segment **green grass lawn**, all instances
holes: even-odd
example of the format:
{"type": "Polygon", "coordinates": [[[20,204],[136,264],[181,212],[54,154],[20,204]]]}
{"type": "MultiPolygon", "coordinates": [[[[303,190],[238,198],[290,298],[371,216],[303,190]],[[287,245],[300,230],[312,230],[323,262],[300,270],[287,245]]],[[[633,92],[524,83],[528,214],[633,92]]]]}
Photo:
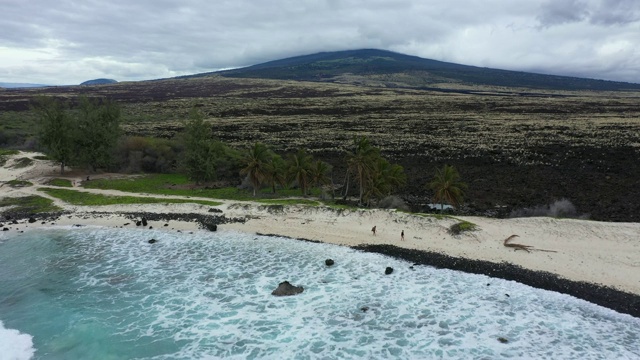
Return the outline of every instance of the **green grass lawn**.
{"type": "Polygon", "coordinates": [[[47,185],[62,187],[73,187],[71,180],[58,178],[53,178],[47,182],[47,185]]]}
{"type": "Polygon", "coordinates": [[[18,187],[24,187],[31,186],[34,184],[30,182],[25,180],[20,180],[14,179],[16,180],[12,180],[5,182],[8,185],[15,188],[18,187]]]}
{"type": "Polygon", "coordinates": [[[213,201],[193,200],[170,199],[127,196],[110,196],[99,194],[93,194],[74,190],[62,189],[40,188],[38,190],[46,193],[51,196],[55,197],[73,205],[93,206],[123,204],[156,204],[179,203],[192,203],[213,206],[221,205],[221,203],[213,201]]]}
{"type": "MultiPolygon", "coordinates": [[[[209,189],[199,188],[191,189],[179,188],[188,185],[194,184],[185,175],[177,174],[152,174],[140,177],[125,179],[99,179],[83,182],[82,186],[86,188],[97,189],[112,189],[127,192],[172,195],[243,201],[283,201],[278,198],[288,197],[301,196],[300,190],[296,189],[292,189],[278,190],[275,195],[271,193],[271,189],[264,188],[260,193],[258,197],[254,197],[250,191],[237,189],[236,187],[230,187],[215,189],[209,189]],[[262,197],[270,197],[266,200],[262,197]]],[[[291,199],[289,203],[303,204],[310,203],[316,204],[316,201],[303,199],[297,200],[291,199]]],[[[313,189],[310,192],[312,196],[316,196],[320,194],[320,189],[313,189]]]]}
{"type": "Polygon", "coordinates": [[[52,212],[61,211],[62,209],[54,205],[52,200],[38,196],[24,196],[26,197],[4,198],[0,198],[0,207],[14,206],[8,211],[12,212],[23,213],[33,213],[52,212]]]}

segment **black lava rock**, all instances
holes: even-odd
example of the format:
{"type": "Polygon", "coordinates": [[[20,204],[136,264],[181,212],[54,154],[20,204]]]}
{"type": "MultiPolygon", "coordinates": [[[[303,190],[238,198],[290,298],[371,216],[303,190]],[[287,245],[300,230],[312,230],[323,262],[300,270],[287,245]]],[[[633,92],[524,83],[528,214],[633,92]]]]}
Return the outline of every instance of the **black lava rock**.
{"type": "Polygon", "coordinates": [[[155,239],[152,239],[148,240],[149,245],[150,244],[153,244],[157,242],[157,240],[155,239]]]}
{"type": "Polygon", "coordinates": [[[330,259],[326,259],[325,261],[325,265],[327,266],[331,266],[334,265],[334,260],[330,259]]]}
{"type": "Polygon", "coordinates": [[[388,275],[392,273],[393,273],[394,269],[391,267],[387,267],[385,270],[385,274],[388,275]]]}
{"type": "Polygon", "coordinates": [[[299,286],[294,286],[287,281],[285,281],[280,283],[278,287],[272,292],[272,295],[277,296],[289,296],[298,294],[303,292],[304,291],[303,287],[299,286]]]}

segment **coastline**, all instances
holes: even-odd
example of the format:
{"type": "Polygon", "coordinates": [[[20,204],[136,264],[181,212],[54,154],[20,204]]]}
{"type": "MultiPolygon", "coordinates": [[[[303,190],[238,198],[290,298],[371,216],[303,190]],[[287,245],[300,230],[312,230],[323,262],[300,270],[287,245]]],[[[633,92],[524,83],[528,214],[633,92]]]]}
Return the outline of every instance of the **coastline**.
{"type": "MultiPolygon", "coordinates": [[[[564,273],[529,268],[521,259],[529,257],[540,262],[541,258],[554,257],[557,253],[515,251],[501,245],[503,240],[495,241],[503,247],[501,256],[510,260],[494,261],[482,259],[483,249],[489,246],[481,240],[484,236],[482,229],[458,236],[446,235],[443,240],[462,242],[463,246],[458,245],[457,253],[468,246],[476,248],[476,256],[457,256],[454,251],[433,251],[411,243],[417,236],[408,237],[403,244],[400,240],[390,241],[378,232],[377,236],[363,232],[366,218],[371,217],[378,218],[382,215],[397,221],[378,222],[378,230],[389,226],[407,225],[404,229],[411,229],[407,219],[419,216],[382,210],[337,211],[332,209],[319,209],[300,206],[290,206],[229,203],[218,207],[189,204],[171,205],[130,205],[106,206],[95,211],[68,211],[64,213],[33,217],[30,224],[28,216],[16,220],[17,224],[3,224],[10,227],[10,232],[18,232],[30,229],[53,226],[69,227],[80,226],[93,226],[125,228],[149,228],[180,232],[199,231],[209,231],[204,224],[215,224],[219,230],[230,230],[265,236],[277,236],[290,238],[294,240],[320,242],[349,247],[366,252],[373,252],[405,260],[416,265],[430,266],[489,276],[495,278],[515,281],[534,287],[570,295],[613,310],[640,318],[640,290],[633,291],[634,273],[621,274],[610,273],[606,275],[618,286],[588,280],[589,269],[600,268],[602,264],[595,264],[564,273]],[[341,236],[313,236],[318,231],[333,234],[326,229],[332,225],[338,230],[342,227],[336,225],[339,221],[353,227],[353,234],[343,230],[341,236]],[[149,224],[145,227],[135,223],[144,217],[149,224]],[[301,222],[299,215],[313,213],[315,217],[307,217],[301,222]],[[289,226],[289,222],[299,222],[299,226],[289,226]],[[306,232],[309,236],[290,236],[306,232]]],[[[550,223],[560,227],[567,220],[556,220],[552,222],[544,218],[518,219],[535,224],[546,223],[547,227],[539,227],[548,230],[550,223]]],[[[446,224],[457,220],[425,218],[426,223],[435,228],[442,228],[446,224]]],[[[615,224],[581,221],[576,221],[581,226],[607,225],[615,228],[615,224]]],[[[417,237],[421,240],[432,239],[433,233],[429,236],[417,237]]],[[[633,228],[640,229],[640,224],[625,224],[633,228]]],[[[500,222],[510,222],[507,220],[485,219],[500,222]]]]}
{"type": "MultiPolygon", "coordinates": [[[[0,183],[0,198],[36,195],[49,198],[64,211],[57,214],[35,215],[30,223],[29,214],[20,214],[14,219],[0,219],[0,224],[10,233],[36,227],[87,225],[110,227],[134,227],[143,216],[149,221],[148,227],[170,231],[195,231],[214,224],[219,230],[232,230],[254,234],[266,234],[352,247],[359,250],[376,252],[423,265],[452,269],[520,282],[531,286],[568,294],[608,308],[640,318],[640,223],[612,223],[570,219],[538,218],[499,219],[476,217],[447,217],[412,214],[391,210],[369,209],[336,209],[323,206],[281,205],[267,205],[254,202],[220,201],[222,205],[210,206],[191,203],[175,204],[166,203],[121,205],[83,206],[70,205],[37,190],[55,175],[57,168],[49,162],[37,160],[34,165],[23,169],[1,168],[0,182],[16,179],[28,180],[36,186],[13,187],[0,183]],[[477,229],[454,235],[448,229],[461,221],[473,223],[477,229]],[[530,252],[504,246],[504,240],[518,234],[513,242],[533,247],[530,252]],[[375,235],[370,231],[374,225],[378,229],[375,235]],[[399,235],[405,233],[404,241],[399,235]]],[[[111,190],[94,190],[78,188],[78,190],[110,195],[133,195],[111,190]]],[[[190,199],[186,197],[160,195],[135,194],[160,198],[190,199]]]]}

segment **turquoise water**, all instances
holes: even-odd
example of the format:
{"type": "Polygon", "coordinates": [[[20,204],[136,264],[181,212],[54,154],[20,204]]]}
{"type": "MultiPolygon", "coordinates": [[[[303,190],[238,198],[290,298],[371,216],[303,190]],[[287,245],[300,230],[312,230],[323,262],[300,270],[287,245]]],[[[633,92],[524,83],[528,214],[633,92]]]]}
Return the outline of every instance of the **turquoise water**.
{"type": "Polygon", "coordinates": [[[53,228],[0,236],[0,359],[209,359],[222,358],[313,359],[374,358],[423,359],[427,358],[516,359],[640,359],[640,320],[564,295],[540,290],[509,281],[420,266],[410,269],[407,262],[336,246],[230,232],[196,232],[189,234],[157,230],[90,228],[53,228]],[[284,279],[306,288],[299,296],[279,298],[269,295],[284,279]],[[328,257],[337,262],[332,268],[323,264],[328,257]],[[387,265],[396,269],[392,275],[383,275],[387,265]],[[146,243],[151,237],[159,241],[154,244],[146,243]],[[507,344],[498,341],[499,336],[508,340],[507,344]]]}

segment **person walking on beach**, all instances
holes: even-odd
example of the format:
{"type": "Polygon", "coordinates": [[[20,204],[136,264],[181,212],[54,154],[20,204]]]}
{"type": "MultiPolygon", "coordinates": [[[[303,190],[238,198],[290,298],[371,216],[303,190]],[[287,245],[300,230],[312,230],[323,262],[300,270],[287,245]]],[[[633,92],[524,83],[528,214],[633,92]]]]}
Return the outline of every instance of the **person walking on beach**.
{"type": "Polygon", "coordinates": [[[404,230],[402,230],[401,233],[401,241],[404,241],[404,230]]]}
{"type": "Polygon", "coordinates": [[[376,226],[373,226],[373,228],[371,230],[374,236],[376,235],[376,226]]]}

